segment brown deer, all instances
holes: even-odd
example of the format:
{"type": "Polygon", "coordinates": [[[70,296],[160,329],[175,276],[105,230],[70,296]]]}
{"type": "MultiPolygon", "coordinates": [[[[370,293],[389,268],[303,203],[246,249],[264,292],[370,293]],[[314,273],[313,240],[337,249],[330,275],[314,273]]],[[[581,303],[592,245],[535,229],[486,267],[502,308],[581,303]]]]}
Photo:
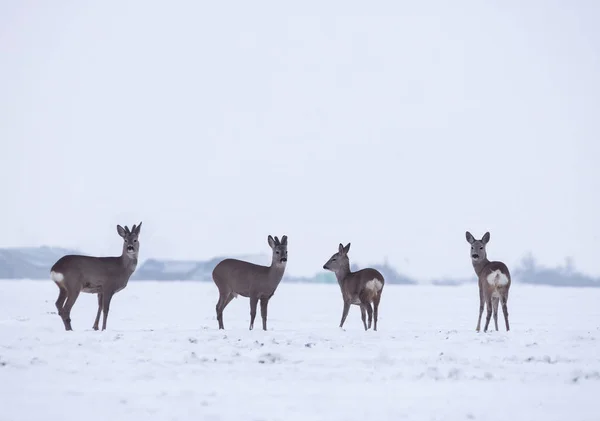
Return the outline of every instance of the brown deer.
{"type": "Polygon", "coordinates": [[[276,235],[275,239],[269,234],[268,243],[272,250],[272,261],[270,267],[230,258],[223,260],[216,265],[212,273],[213,279],[219,291],[219,297],[216,307],[216,312],[219,328],[224,330],[223,319],[223,311],[233,298],[239,295],[250,298],[250,325],[248,329],[252,330],[256,314],[257,304],[260,299],[263,330],[267,330],[267,309],[268,303],[278,286],[283,276],[287,261],[287,238],[285,234],[280,241],[276,235]]]}
{"type": "Polygon", "coordinates": [[[507,267],[503,262],[497,261],[489,261],[487,257],[486,246],[490,239],[490,233],[486,232],[481,240],[476,240],[471,233],[467,231],[466,238],[471,246],[470,253],[474,270],[478,278],[479,293],[480,299],[479,316],[476,331],[480,332],[482,314],[485,302],[487,308],[486,321],[483,332],[487,332],[493,310],[495,329],[498,332],[498,305],[501,301],[507,331],[509,331],[509,324],[507,304],[509,291],[511,284],[511,276],[507,267]]]}
{"type": "Polygon", "coordinates": [[[70,313],[72,308],[81,292],[98,294],[98,310],[93,329],[98,330],[100,316],[103,311],[103,325],[102,330],[106,330],[108,312],[113,295],[126,287],[129,279],[135,270],[138,262],[139,243],[138,238],[142,223],[137,226],[134,224],[131,230],[126,226],[117,225],[117,232],[124,239],[122,254],[117,257],[97,257],[78,255],[67,255],[60,258],[51,268],[51,278],[59,288],[59,295],[56,303],[56,307],[67,331],[72,331],[70,313]]]}
{"type": "Polygon", "coordinates": [[[377,330],[378,310],[384,284],[384,278],[380,272],[372,268],[367,268],[353,272],[350,270],[350,266],[348,254],[350,247],[350,242],[345,247],[340,243],[337,252],[324,264],[323,269],[334,272],[340,286],[344,305],[341,321],[339,327],[342,328],[348,313],[351,304],[360,306],[361,312],[361,316],[365,330],[370,329],[373,321],[373,327],[375,331],[377,330]],[[366,312],[368,315],[368,326],[366,319],[366,312]],[[373,308],[370,306],[373,302],[373,308]]]}

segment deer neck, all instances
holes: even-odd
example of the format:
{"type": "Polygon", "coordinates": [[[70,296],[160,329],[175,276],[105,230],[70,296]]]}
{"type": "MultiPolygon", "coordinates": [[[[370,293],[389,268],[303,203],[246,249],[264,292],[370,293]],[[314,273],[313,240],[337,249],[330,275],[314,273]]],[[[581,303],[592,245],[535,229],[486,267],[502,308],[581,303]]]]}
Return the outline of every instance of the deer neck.
{"type": "Polygon", "coordinates": [[[489,262],[489,261],[486,256],[486,258],[482,259],[481,260],[477,262],[473,261],[472,262],[476,275],[479,277],[481,273],[485,267],[489,262]]]}
{"type": "Polygon", "coordinates": [[[340,286],[341,287],[344,280],[347,276],[351,274],[350,265],[348,261],[347,263],[343,265],[336,271],[335,272],[336,277],[340,286]]]}
{"type": "Polygon", "coordinates": [[[274,257],[272,260],[271,264],[269,267],[269,278],[273,279],[277,281],[281,280],[282,277],[286,267],[286,262],[280,262],[279,259],[274,257]]]}
{"type": "Polygon", "coordinates": [[[124,267],[129,275],[131,275],[135,270],[137,266],[138,260],[138,253],[131,254],[127,252],[126,247],[124,247],[123,250],[122,254],[120,257],[121,262],[124,267]]]}

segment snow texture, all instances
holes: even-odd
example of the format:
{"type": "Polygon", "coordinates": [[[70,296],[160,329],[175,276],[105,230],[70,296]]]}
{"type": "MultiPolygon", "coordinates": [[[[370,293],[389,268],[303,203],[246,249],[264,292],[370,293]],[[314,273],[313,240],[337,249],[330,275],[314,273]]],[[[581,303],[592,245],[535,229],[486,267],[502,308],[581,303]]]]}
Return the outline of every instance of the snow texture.
{"type": "Polygon", "coordinates": [[[501,311],[499,317],[500,332],[475,333],[479,296],[475,285],[451,287],[385,285],[380,309],[379,332],[363,331],[358,306],[352,306],[344,331],[337,328],[342,310],[341,293],[336,285],[281,284],[269,306],[269,332],[261,331],[260,310],[253,331],[249,331],[249,304],[247,298],[236,298],[224,312],[225,331],[218,331],[214,312],[218,294],[214,284],[190,282],[132,282],[112,300],[107,331],[91,330],[96,311],[96,296],[81,293],[72,313],[74,332],[65,332],[54,305],[59,289],[49,281],[0,281],[0,420],[131,420],[287,420],[491,420],[598,421],[600,414],[597,403],[600,390],[600,290],[512,285],[509,300],[511,332],[504,332],[501,311]]]}

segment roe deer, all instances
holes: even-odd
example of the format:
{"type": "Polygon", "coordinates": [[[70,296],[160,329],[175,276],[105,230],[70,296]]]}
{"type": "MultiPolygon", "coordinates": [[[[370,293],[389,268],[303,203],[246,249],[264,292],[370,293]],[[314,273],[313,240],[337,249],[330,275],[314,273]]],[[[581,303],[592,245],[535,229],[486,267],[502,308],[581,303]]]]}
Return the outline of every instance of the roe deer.
{"type": "Polygon", "coordinates": [[[361,310],[361,316],[365,330],[370,329],[374,320],[374,330],[377,331],[378,309],[384,284],[384,278],[380,272],[372,268],[367,268],[353,272],[350,270],[350,266],[348,254],[350,247],[350,242],[344,247],[340,242],[338,250],[323,266],[324,269],[334,272],[340,286],[344,303],[342,316],[339,328],[342,328],[348,313],[351,304],[359,305],[361,310]],[[366,313],[368,313],[368,326],[366,319],[366,313]],[[373,302],[373,308],[370,306],[373,302]]]}
{"type": "Polygon", "coordinates": [[[269,300],[273,295],[283,276],[286,267],[287,257],[287,238],[285,234],[279,242],[277,235],[274,239],[270,234],[267,241],[272,250],[272,261],[270,266],[263,266],[231,258],[223,260],[216,265],[212,273],[213,279],[219,291],[219,297],[216,307],[216,311],[219,329],[224,329],[223,320],[223,311],[233,298],[239,295],[250,298],[250,325],[248,329],[252,330],[256,314],[257,304],[260,299],[263,330],[267,330],[267,308],[269,300]]]}
{"type": "Polygon", "coordinates": [[[471,249],[470,253],[474,269],[478,279],[480,302],[478,321],[476,331],[479,332],[484,305],[485,302],[487,308],[486,321],[483,332],[487,332],[493,310],[495,329],[498,332],[498,303],[501,302],[507,331],[509,331],[509,325],[507,303],[509,290],[511,285],[511,276],[507,267],[503,262],[497,261],[489,261],[487,257],[486,246],[490,239],[490,233],[486,232],[481,240],[476,240],[471,233],[467,231],[466,236],[467,241],[471,244],[471,249]]]}
{"type": "Polygon", "coordinates": [[[127,226],[123,227],[117,224],[117,232],[124,240],[122,254],[118,257],[97,257],[78,255],[67,255],[60,258],[51,268],[51,278],[59,288],[59,295],[55,305],[67,331],[72,330],[70,315],[71,310],[81,291],[87,293],[98,294],[98,310],[93,329],[97,331],[101,313],[103,310],[103,325],[102,330],[106,329],[109,307],[113,295],[126,287],[129,279],[136,268],[138,260],[139,245],[138,238],[142,224],[141,222],[137,227],[134,223],[131,232],[127,226]]]}

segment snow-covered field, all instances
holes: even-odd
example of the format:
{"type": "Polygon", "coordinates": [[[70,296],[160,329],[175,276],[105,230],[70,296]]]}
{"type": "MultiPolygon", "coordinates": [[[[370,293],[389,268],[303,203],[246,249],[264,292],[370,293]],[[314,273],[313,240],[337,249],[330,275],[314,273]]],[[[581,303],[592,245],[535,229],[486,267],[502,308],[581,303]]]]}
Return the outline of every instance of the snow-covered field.
{"type": "Polygon", "coordinates": [[[96,296],[82,293],[72,312],[74,332],[66,332],[53,304],[59,290],[49,281],[0,281],[0,420],[83,420],[87,421],[198,420],[445,420],[545,420],[600,420],[600,289],[574,289],[513,285],[509,302],[512,331],[475,333],[478,304],[476,285],[449,287],[386,285],[382,299],[378,332],[362,330],[359,308],[352,306],[344,331],[338,328],[342,307],[338,286],[281,284],[269,306],[269,332],[261,331],[260,311],[253,331],[248,331],[249,300],[238,297],[224,310],[225,331],[218,331],[214,311],[218,291],[209,283],[132,282],[114,297],[106,332],[91,331],[96,311],[96,296]]]}

